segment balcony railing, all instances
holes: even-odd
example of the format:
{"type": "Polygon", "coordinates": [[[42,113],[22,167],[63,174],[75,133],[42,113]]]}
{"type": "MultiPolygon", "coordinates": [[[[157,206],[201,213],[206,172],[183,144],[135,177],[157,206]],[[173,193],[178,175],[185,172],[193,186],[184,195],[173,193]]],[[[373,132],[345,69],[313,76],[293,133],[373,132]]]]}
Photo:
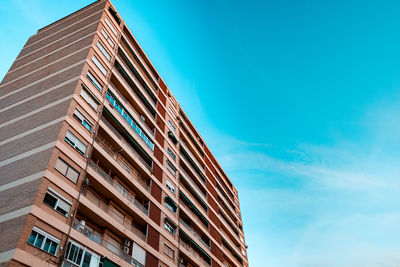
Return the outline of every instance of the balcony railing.
{"type": "Polygon", "coordinates": [[[128,254],[123,251],[119,248],[115,246],[111,243],[102,237],[97,233],[94,232],[83,224],[75,220],[74,221],[72,227],[74,229],[95,242],[104,247],[125,261],[131,264],[136,267],[144,267],[144,265],[143,265],[134,259],[128,254]]]}
{"type": "Polygon", "coordinates": [[[150,192],[150,187],[147,183],[147,182],[139,173],[134,167],[118,154],[114,152],[110,145],[104,140],[105,139],[97,135],[96,140],[101,147],[122,167],[125,171],[129,173],[131,177],[141,184],[146,190],[146,191],[150,192]]]}
{"type": "MultiPolygon", "coordinates": [[[[133,154],[134,154],[135,158],[139,160],[148,170],[152,171],[152,167],[144,160],[143,159],[131,146],[120,133],[119,134],[116,130],[106,119],[102,118],[101,121],[109,127],[109,128],[123,144],[124,145],[123,147],[124,149],[128,148],[129,151],[133,154]]],[[[113,153],[115,154],[114,151],[113,153]]]]}
{"type": "Polygon", "coordinates": [[[189,165],[189,167],[196,177],[205,185],[206,185],[206,182],[204,178],[203,180],[203,177],[196,171],[194,166],[190,163],[190,161],[189,157],[184,154],[182,150],[180,153],[181,156],[181,160],[183,157],[183,161],[184,161],[186,165],[189,165]]]}
{"type": "Polygon", "coordinates": [[[123,121],[124,121],[129,124],[131,128],[139,138],[143,140],[148,147],[153,151],[154,149],[154,143],[149,137],[147,133],[145,133],[135,120],[131,116],[126,110],[126,109],[112,93],[109,89],[106,95],[106,97],[109,102],[117,112],[123,121]]]}
{"type": "MultiPolygon", "coordinates": [[[[116,89],[112,86],[110,87],[114,89],[113,92],[113,93],[117,95],[118,97],[124,104],[125,105],[129,107],[131,112],[136,115],[135,116],[137,121],[140,121],[141,116],[139,114],[136,110],[124,96],[116,89]]],[[[149,133],[154,137],[154,130],[151,130],[148,125],[144,122],[143,123],[142,121],[141,126],[144,126],[149,133]]]]}
{"type": "Polygon", "coordinates": [[[201,265],[211,266],[208,262],[204,260],[202,256],[191,247],[191,245],[187,244],[181,239],[179,239],[179,244],[180,246],[185,248],[187,252],[193,256],[200,264],[198,265],[203,266],[201,265]]]}
{"type": "Polygon", "coordinates": [[[187,172],[186,172],[181,166],[179,170],[183,176],[187,181],[188,179],[190,183],[189,184],[194,187],[197,192],[200,192],[205,198],[206,196],[206,195],[198,186],[193,180],[187,172]]]}
{"type": "Polygon", "coordinates": [[[122,215],[115,213],[112,209],[93,194],[86,189],[82,187],[82,195],[86,197],[87,199],[98,207],[113,218],[122,225],[133,233],[138,237],[144,241],[146,241],[146,235],[133,225],[125,220],[126,219],[120,216],[122,215]]]}
{"type": "Polygon", "coordinates": [[[202,243],[203,245],[209,249],[210,249],[210,245],[205,242],[196,231],[193,230],[189,225],[185,223],[183,219],[179,218],[179,220],[180,224],[184,226],[186,229],[187,230],[194,235],[196,239],[202,243]]]}
{"type": "Polygon", "coordinates": [[[127,199],[138,208],[145,214],[148,216],[149,212],[149,210],[140,203],[135,198],[125,187],[118,183],[108,175],[99,167],[92,161],[89,161],[89,166],[93,169],[107,182],[112,186],[119,192],[127,199]]]}
{"type": "Polygon", "coordinates": [[[221,215],[223,214],[219,214],[219,216],[220,220],[225,222],[225,224],[229,225],[230,228],[229,229],[238,237],[239,235],[237,231],[239,231],[233,227],[230,222],[227,221],[224,216],[221,215]]]}

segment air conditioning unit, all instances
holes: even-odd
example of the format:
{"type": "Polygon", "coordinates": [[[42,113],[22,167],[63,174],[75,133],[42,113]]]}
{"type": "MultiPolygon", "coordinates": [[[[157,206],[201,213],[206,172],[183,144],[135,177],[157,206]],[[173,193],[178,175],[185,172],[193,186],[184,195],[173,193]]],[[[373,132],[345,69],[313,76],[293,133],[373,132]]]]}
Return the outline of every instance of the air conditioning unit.
{"type": "Polygon", "coordinates": [[[124,247],[123,251],[127,254],[129,254],[129,247],[125,246],[124,247]]]}
{"type": "Polygon", "coordinates": [[[127,239],[126,238],[124,242],[125,246],[128,246],[129,248],[130,244],[130,240],[127,239]]]}

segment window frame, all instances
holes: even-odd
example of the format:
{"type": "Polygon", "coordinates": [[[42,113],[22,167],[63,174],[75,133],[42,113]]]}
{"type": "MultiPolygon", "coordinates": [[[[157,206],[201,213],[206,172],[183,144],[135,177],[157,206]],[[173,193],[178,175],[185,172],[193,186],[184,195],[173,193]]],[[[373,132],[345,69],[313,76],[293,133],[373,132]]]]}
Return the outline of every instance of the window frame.
{"type": "Polygon", "coordinates": [[[92,59],[92,61],[101,72],[102,72],[106,77],[108,72],[107,70],[96,56],[97,55],[93,54],[92,59]]]}
{"type": "Polygon", "coordinates": [[[111,56],[110,54],[102,44],[99,40],[96,45],[97,47],[107,59],[109,61],[111,61],[111,56]]]}
{"type": "Polygon", "coordinates": [[[69,214],[72,206],[72,202],[62,196],[53,189],[49,187],[48,188],[43,199],[43,203],[45,204],[54,210],[66,217],[68,217],[69,214]],[[55,204],[53,208],[49,203],[47,203],[45,202],[46,196],[48,194],[57,200],[55,204]],[[59,208],[63,210],[65,210],[59,206],[59,202],[63,202],[70,206],[69,207],[68,211],[66,211],[66,214],[63,214],[60,210],[56,209],[59,208]]]}
{"type": "Polygon", "coordinates": [[[104,29],[105,28],[102,28],[101,33],[103,36],[111,46],[113,49],[115,45],[114,43],[108,34],[104,29]]]}
{"type": "Polygon", "coordinates": [[[88,71],[86,75],[86,76],[91,83],[101,92],[102,92],[103,87],[96,77],[89,71],[88,71]]]}
{"type": "Polygon", "coordinates": [[[75,183],[76,183],[79,177],[80,173],[79,171],[78,171],[69,164],[64,160],[60,157],[59,156],[54,167],[56,170],[71,181],[75,183]],[[59,161],[66,165],[66,169],[65,174],[59,169],[57,167],[57,162],[59,161]],[[70,169],[77,174],[77,176],[76,181],[73,181],[68,175],[70,169]]]}
{"type": "Polygon", "coordinates": [[[35,226],[32,229],[31,233],[27,242],[29,244],[51,255],[56,256],[60,245],[60,239],[57,238],[35,226]],[[56,243],[57,245],[53,254],[50,251],[51,246],[47,247],[50,249],[48,251],[44,249],[47,240],[49,240],[52,242],[56,243]],[[35,244],[37,240],[38,235],[42,235],[43,236],[43,240],[42,240],[40,245],[39,246],[35,244]],[[37,235],[31,244],[31,238],[34,232],[37,234],[37,235]]]}
{"type": "Polygon", "coordinates": [[[169,160],[167,159],[167,168],[175,177],[178,169],[173,165],[173,163],[169,160]]]}
{"type": "Polygon", "coordinates": [[[93,124],[89,119],[87,119],[85,115],[80,110],[76,108],[74,111],[73,116],[73,117],[81,123],[84,127],[86,129],[90,132],[91,132],[94,125],[93,124]],[[86,122],[86,124],[90,126],[90,129],[83,123],[86,122]],[[80,114],[80,118],[79,116],[80,114]]]}
{"type": "Polygon", "coordinates": [[[167,153],[170,155],[173,160],[176,160],[176,155],[175,154],[169,146],[167,149],[167,153]]]}
{"type": "Polygon", "coordinates": [[[83,156],[85,156],[87,150],[87,146],[81,141],[80,140],[79,138],[74,135],[71,131],[67,130],[67,132],[64,139],[65,141],[79,153],[83,156]],[[68,134],[72,135],[75,138],[75,142],[71,142],[74,140],[71,140],[68,136],[68,134]],[[83,151],[80,150],[78,145],[81,145],[86,149],[83,151]]]}
{"type": "Polygon", "coordinates": [[[171,192],[175,194],[176,193],[176,189],[174,185],[167,179],[166,182],[166,186],[171,192]]]}
{"type": "Polygon", "coordinates": [[[164,228],[170,233],[171,233],[174,237],[177,229],[177,226],[173,224],[173,222],[169,219],[166,217],[164,223],[164,228]]]}
{"type": "Polygon", "coordinates": [[[116,37],[118,36],[118,32],[117,31],[110,21],[109,21],[107,17],[105,19],[106,24],[110,27],[110,28],[113,33],[116,37]]]}
{"type": "Polygon", "coordinates": [[[164,244],[164,251],[163,249],[164,254],[168,256],[169,258],[174,259],[175,257],[174,258],[175,254],[175,250],[173,249],[165,243],[164,244]],[[172,256],[171,258],[170,253],[167,253],[166,250],[166,248],[168,252],[172,252],[172,256]]]}

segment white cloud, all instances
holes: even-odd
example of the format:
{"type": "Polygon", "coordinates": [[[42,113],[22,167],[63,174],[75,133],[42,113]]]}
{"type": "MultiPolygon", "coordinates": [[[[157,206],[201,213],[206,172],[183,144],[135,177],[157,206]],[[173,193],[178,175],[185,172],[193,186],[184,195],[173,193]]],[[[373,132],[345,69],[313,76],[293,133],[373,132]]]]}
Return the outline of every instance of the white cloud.
{"type": "Polygon", "coordinates": [[[400,211],[398,207],[400,202],[400,136],[400,100],[395,98],[387,101],[382,101],[368,109],[360,120],[361,134],[357,138],[339,139],[332,145],[301,144],[296,147],[280,149],[268,144],[256,144],[244,142],[228,136],[212,136],[219,141],[214,143],[214,151],[219,161],[239,190],[245,232],[249,246],[249,256],[251,266],[387,266],[400,266],[400,211]]]}

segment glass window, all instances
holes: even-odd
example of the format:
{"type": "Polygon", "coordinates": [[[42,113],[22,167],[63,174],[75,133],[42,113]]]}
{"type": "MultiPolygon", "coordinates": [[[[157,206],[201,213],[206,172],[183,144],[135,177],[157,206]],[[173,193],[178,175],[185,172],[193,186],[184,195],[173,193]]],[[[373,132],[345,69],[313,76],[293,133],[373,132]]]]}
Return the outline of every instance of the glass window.
{"type": "Polygon", "coordinates": [[[93,62],[98,68],[105,76],[107,75],[107,71],[106,69],[97,58],[95,55],[93,55],[92,60],[93,62]]]}
{"type": "Polygon", "coordinates": [[[176,173],[177,169],[168,159],[167,161],[167,168],[174,176],[176,173]]]}
{"type": "Polygon", "coordinates": [[[99,41],[97,42],[97,46],[102,53],[107,59],[109,61],[111,60],[111,56],[110,55],[99,41]]]}
{"type": "Polygon", "coordinates": [[[171,234],[175,235],[176,227],[170,220],[166,218],[165,220],[165,224],[164,225],[165,229],[167,229],[171,234]]]}
{"type": "Polygon", "coordinates": [[[77,171],[68,164],[63,160],[60,158],[58,158],[56,163],[55,168],[57,170],[62,174],[72,181],[72,182],[76,183],[79,176],[79,172],[77,171]]]}
{"type": "Polygon", "coordinates": [[[89,132],[90,132],[92,128],[93,124],[78,110],[76,108],[73,115],[89,132]]]}
{"type": "Polygon", "coordinates": [[[164,244],[164,253],[169,257],[172,259],[174,259],[174,250],[168,246],[169,245],[164,244]]]}
{"type": "Polygon", "coordinates": [[[166,180],[166,185],[169,189],[169,190],[175,194],[176,190],[175,192],[175,186],[168,180],[166,180]]]}
{"type": "Polygon", "coordinates": [[[65,267],[77,266],[81,267],[85,267],[100,266],[100,256],[90,251],[86,248],[74,242],[70,241],[69,242],[67,246],[65,257],[65,261],[64,261],[62,266],[65,267]],[[73,265],[70,264],[72,263],[73,265]]]}
{"type": "Polygon", "coordinates": [[[170,156],[175,160],[176,158],[176,156],[169,147],[168,147],[167,151],[170,156]]]}
{"type": "Polygon", "coordinates": [[[34,227],[28,241],[28,243],[50,254],[55,255],[56,255],[60,241],[60,240],[54,237],[40,229],[36,227],[34,227]]]}
{"type": "Polygon", "coordinates": [[[51,192],[52,190],[49,188],[50,191],[46,192],[43,202],[55,210],[67,217],[70,210],[71,204],[70,202],[62,199],[63,198],[59,196],[55,193],[57,192],[51,192]]]}
{"type": "Polygon", "coordinates": [[[101,32],[103,36],[108,42],[111,46],[113,48],[114,48],[114,44],[110,37],[109,36],[104,30],[103,28],[101,31],[101,32]]]}
{"type": "Polygon", "coordinates": [[[100,82],[95,78],[93,74],[91,74],[88,70],[87,77],[92,84],[101,92],[102,90],[102,86],[100,82]]]}
{"type": "Polygon", "coordinates": [[[168,121],[170,126],[171,126],[174,131],[176,131],[176,128],[173,123],[169,120],[170,121],[168,121]]]}
{"type": "Polygon", "coordinates": [[[87,89],[83,87],[80,94],[85,101],[96,111],[98,110],[99,102],[99,101],[92,96],[87,89]]]}
{"type": "Polygon", "coordinates": [[[106,25],[107,24],[110,28],[112,32],[113,32],[116,37],[118,34],[116,30],[112,24],[108,19],[109,18],[105,18],[106,25]]]}
{"type": "Polygon", "coordinates": [[[67,131],[67,133],[65,137],[65,141],[78,151],[81,155],[85,155],[86,151],[86,145],[85,145],[73,134],[69,131],[67,131]]]}
{"type": "Polygon", "coordinates": [[[176,213],[177,209],[177,205],[174,202],[170,197],[166,197],[165,200],[165,205],[174,213],[176,213]]]}

